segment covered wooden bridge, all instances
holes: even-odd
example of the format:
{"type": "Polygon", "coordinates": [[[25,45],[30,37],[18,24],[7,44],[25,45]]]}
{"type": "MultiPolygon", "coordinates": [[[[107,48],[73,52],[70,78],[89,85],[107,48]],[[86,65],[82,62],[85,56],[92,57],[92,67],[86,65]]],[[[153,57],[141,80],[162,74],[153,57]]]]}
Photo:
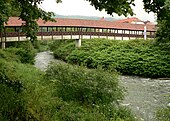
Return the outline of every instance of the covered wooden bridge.
{"type": "MultiPolygon", "coordinates": [[[[115,21],[107,21],[103,19],[99,20],[90,20],[76,19],[56,18],[56,22],[45,22],[41,20],[38,20],[37,22],[39,26],[39,31],[37,34],[38,39],[42,39],[40,40],[47,39],[77,39],[90,38],[88,39],[95,38],[104,38],[117,39],[124,40],[138,38],[143,38],[144,36],[144,26],[146,26],[147,30],[146,34],[148,39],[149,38],[154,38],[156,29],[155,25],[149,24],[138,24],[125,22],[115,21]]],[[[3,37],[5,42],[10,41],[20,41],[25,39],[25,36],[23,32],[22,34],[22,24],[24,24],[24,21],[22,21],[17,17],[10,17],[9,20],[5,26],[5,32],[1,34],[1,42],[3,41],[3,37]]]]}

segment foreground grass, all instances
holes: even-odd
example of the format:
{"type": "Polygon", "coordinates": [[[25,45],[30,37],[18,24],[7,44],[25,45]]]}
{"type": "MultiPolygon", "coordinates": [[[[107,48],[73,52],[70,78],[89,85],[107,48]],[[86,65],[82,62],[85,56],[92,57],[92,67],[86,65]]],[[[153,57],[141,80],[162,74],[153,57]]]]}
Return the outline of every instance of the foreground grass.
{"type": "Polygon", "coordinates": [[[119,72],[126,75],[136,75],[146,77],[157,78],[166,77],[170,77],[170,53],[168,47],[169,46],[164,46],[155,44],[154,40],[133,40],[127,41],[100,39],[94,39],[90,40],[83,40],[81,48],[75,48],[74,43],[74,42],[70,40],[62,41],[57,41],[52,44],[51,45],[51,50],[54,51],[54,55],[55,57],[74,64],[83,65],[89,68],[96,68],[100,66],[105,69],[117,70],[119,72]]]}
{"type": "Polygon", "coordinates": [[[1,54],[0,65],[0,79],[1,77],[0,86],[0,120],[5,121],[46,121],[86,121],[84,120],[93,121],[132,121],[136,121],[130,110],[126,108],[119,105],[119,101],[123,100],[124,94],[124,89],[119,84],[117,77],[118,75],[115,73],[106,72],[99,68],[99,69],[90,70],[81,67],[65,65],[51,65],[47,71],[48,72],[42,72],[29,64],[23,64],[28,62],[26,61],[28,60],[22,61],[24,57],[30,57],[25,55],[23,56],[16,53],[22,48],[11,48],[4,50],[0,50],[1,54]]]}

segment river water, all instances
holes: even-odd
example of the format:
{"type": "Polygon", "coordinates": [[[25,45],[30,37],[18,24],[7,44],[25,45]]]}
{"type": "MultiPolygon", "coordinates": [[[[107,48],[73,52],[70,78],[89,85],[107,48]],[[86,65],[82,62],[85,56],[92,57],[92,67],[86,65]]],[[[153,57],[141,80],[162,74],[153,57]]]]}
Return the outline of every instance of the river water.
{"type": "MultiPolygon", "coordinates": [[[[144,121],[155,121],[155,114],[156,110],[160,108],[165,106],[170,105],[170,103],[168,99],[170,94],[170,80],[153,79],[147,78],[142,78],[135,76],[120,76],[120,83],[125,87],[127,91],[126,94],[125,99],[121,104],[130,108],[139,120],[144,121]]],[[[50,62],[63,63],[62,61],[54,59],[54,58],[51,52],[49,51],[47,51],[38,53],[35,59],[35,66],[43,71],[45,71],[47,68],[50,62]]]]}

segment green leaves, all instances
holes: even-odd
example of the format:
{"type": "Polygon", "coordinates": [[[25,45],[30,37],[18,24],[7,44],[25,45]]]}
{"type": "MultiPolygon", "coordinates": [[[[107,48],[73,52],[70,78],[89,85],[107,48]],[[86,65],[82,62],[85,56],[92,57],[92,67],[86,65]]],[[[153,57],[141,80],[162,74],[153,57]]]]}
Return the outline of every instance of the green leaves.
{"type": "Polygon", "coordinates": [[[49,68],[47,69],[45,77],[46,77],[46,83],[49,84],[53,85],[54,90],[52,95],[58,97],[62,100],[63,100],[62,104],[56,108],[56,119],[63,121],[68,121],[72,120],[79,121],[86,121],[84,120],[93,121],[121,121],[125,121],[123,120],[130,121],[135,121],[135,119],[131,112],[126,108],[124,106],[124,108],[119,105],[119,101],[123,99],[124,95],[124,88],[119,85],[118,76],[116,73],[105,71],[100,68],[96,69],[91,69],[91,70],[81,67],[68,65],[66,64],[59,64],[53,63],[55,64],[51,64],[49,68]]]}
{"type": "Polygon", "coordinates": [[[91,70],[85,69],[79,67],[66,65],[59,65],[53,64],[47,71],[46,77],[48,77],[48,80],[52,79],[54,84],[55,84],[56,90],[56,94],[64,100],[67,101],[77,101],[80,103],[85,104],[91,106],[93,106],[93,104],[98,105],[103,104],[101,105],[107,104],[114,103],[112,102],[117,102],[117,100],[122,100],[123,98],[123,88],[119,86],[117,76],[116,74],[107,72],[102,70],[102,69],[91,70]]]}
{"type": "Polygon", "coordinates": [[[170,59],[169,46],[167,46],[167,44],[157,46],[159,45],[154,44],[153,45],[154,41],[149,40],[145,41],[144,40],[122,41],[118,41],[102,39],[94,39],[92,40],[86,40],[81,43],[83,43],[81,48],[77,49],[72,47],[72,49],[68,50],[67,46],[74,43],[65,44],[67,43],[61,45],[63,46],[58,46],[54,52],[55,56],[56,55],[56,53],[58,58],[63,58],[70,63],[81,65],[85,66],[89,68],[96,68],[99,66],[107,70],[109,69],[113,70],[117,69],[116,70],[124,74],[141,76],[157,78],[158,77],[170,77],[170,71],[169,73],[170,63],[170,59]]]}
{"type": "MultiPolygon", "coordinates": [[[[38,31],[38,25],[36,21],[41,18],[43,20],[47,21],[49,20],[54,21],[54,19],[52,19],[52,16],[55,15],[51,12],[46,12],[38,7],[38,5],[44,0],[10,0],[4,1],[6,0],[1,0],[0,3],[0,9],[1,7],[0,14],[0,32],[3,32],[4,24],[4,22],[7,22],[9,17],[12,16],[19,16],[24,22],[25,20],[25,24],[23,24],[23,32],[26,33],[26,36],[31,38],[29,39],[32,41],[33,41],[37,39],[36,34],[38,31]]],[[[57,2],[60,2],[60,0],[57,0],[57,2]]]]}
{"type": "Polygon", "coordinates": [[[133,15],[133,12],[131,6],[132,5],[134,4],[134,0],[85,0],[88,1],[91,3],[92,7],[93,6],[97,9],[101,11],[102,10],[104,9],[108,14],[113,15],[113,13],[117,13],[119,16],[122,15],[126,16],[130,14],[131,15],[133,15]]]}

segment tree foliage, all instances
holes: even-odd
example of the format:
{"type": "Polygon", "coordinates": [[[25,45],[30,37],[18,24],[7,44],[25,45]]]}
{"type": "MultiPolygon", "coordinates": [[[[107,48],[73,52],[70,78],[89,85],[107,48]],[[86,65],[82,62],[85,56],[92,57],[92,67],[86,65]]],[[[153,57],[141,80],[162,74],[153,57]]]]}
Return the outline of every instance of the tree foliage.
{"type": "Polygon", "coordinates": [[[170,21],[169,23],[170,19],[170,1],[168,0],[143,0],[145,9],[148,12],[152,12],[156,13],[157,17],[158,25],[159,29],[157,30],[156,37],[157,35],[157,40],[160,44],[160,42],[162,43],[169,42],[170,38],[170,21]]]}
{"type": "Polygon", "coordinates": [[[163,11],[161,19],[157,22],[159,22],[159,28],[157,32],[157,39],[159,43],[161,42],[162,43],[166,43],[170,42],[169,39],[170,41],[170,1],[168,0],[166,0],[165,3],[164,7],[163,5],[164,9],[164,13],[163,11]]]}
{"type": "Polygon", "coordinates": [[[93,6],[97,9],[101,11],[101,10],[105,9],[105,12],[106,10],[108,14],[112,15],[113,13],[117,13],[118,15],[122,15],[127,16],[128,14],[133,15],[133,11],[132,10],[131,5],[134,5],[134,0],[85,0],[88,1],[91,3],[92,7],[93,6]]]}
{"type": "MultiPolygon", "coordinates": [[[[38,25],[36,21],[41,18],[42,19],[46,21],[51,20],[52,22],[53,18],[52,20],[53,13],[51,12],[46,12],[37,6],[42,3],[43,0],[1,0],[0,3],[1,10],[0,11],[0,32],[3,32],[4,24],[6,22],[7,22],[9,17],[12,16],[19,16],[24,22],[25,20],[25,24],[23,24],[23,30],[26,34],[27,37],[30,37],[31,41],[36,40],[36,33],[38,30],[38,25]]],[[[60,2],[60,0],[55,1],[58,2],[60,2]]]]}

